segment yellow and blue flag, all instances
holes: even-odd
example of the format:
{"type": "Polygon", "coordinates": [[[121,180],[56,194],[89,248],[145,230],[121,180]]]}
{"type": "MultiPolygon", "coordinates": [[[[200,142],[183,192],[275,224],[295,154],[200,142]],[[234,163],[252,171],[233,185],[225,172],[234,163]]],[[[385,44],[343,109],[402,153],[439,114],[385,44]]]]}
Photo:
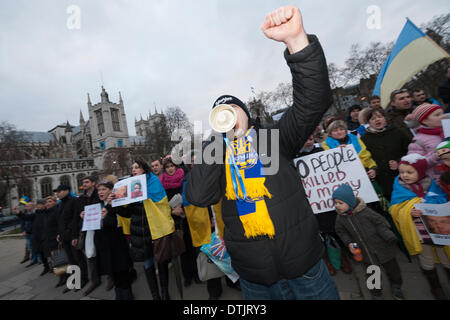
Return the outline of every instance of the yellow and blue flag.
{"type": "Polygon", "coordinates": [[[28,198],[28,197],[24,195],[24,196],[21,197],[19,202],[22,204],[28,204],[26,203],[30,202],[30,198],[28,198]]]}
{"type": "Polygon", "coordinates": [[[382,68],[378,76],[373,95],[381,96],[381,104],[385,109],[388,105],[391,92],[400,88],[413,76],[427,66],[441,59],[450,57],[448,53],[429,37],[412,22],[407,17],[407,21],[400,34],[393,48],[391,53],[382,68]]]}

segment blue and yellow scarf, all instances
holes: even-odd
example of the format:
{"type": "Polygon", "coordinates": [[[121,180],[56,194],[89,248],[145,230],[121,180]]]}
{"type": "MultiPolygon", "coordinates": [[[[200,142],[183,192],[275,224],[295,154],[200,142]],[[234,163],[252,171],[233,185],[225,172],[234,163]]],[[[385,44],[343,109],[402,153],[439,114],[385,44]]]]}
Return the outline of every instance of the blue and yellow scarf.
{"type": "Polygon", "coordinates": [[[255,147],[256,139],[256,131],[251,127],[244,136],[234,140],[232,144],[224,135],[224,139],[227,145],[226,160],[226,191],[225,196],[230,200],[235,200],[239,216],[244,228],[246,238],[260,236],[267,236],[272,239],[275,234],[274,226],[269,214],[264,198],[266,195],[269,199],[272,196],[264,184],[265,182],[264,170],[255,147]]]}

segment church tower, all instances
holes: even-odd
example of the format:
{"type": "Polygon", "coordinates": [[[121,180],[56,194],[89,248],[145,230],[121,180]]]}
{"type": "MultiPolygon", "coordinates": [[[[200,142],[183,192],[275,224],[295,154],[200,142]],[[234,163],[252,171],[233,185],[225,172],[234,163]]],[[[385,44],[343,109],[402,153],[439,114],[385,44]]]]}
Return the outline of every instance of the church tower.
{"type": "Polygon", "coordinates": [[[89,124],[92,142],[92,147],[95,164],[98,168],[103,168],[103,162],[105,154],[110,150],[130,147],[130,141],[122,97],[119,91],[119,103],[111,102],[107,93],[102,85],[101,100],[99,103],[93,105],[88,94],[89,124]]]}

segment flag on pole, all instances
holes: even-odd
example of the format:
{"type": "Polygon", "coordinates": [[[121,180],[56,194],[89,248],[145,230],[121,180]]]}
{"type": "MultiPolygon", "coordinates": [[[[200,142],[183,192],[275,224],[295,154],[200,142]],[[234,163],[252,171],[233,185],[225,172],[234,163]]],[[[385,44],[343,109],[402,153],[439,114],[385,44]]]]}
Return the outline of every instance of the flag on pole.
{"type": "Polygon", "coordinates": [[[392,91],[399,89],[413,76],[427,66],[441,59],[450,57],[448,53],[422,31],[412,22],[407,17],[407,21],[400,34],[388,58],[384,64],[378,76],[373,94],[381,97],[381,104],[385,109],[389,103],[390,95],[392,91]]]}
{"type": "Polygon", "coordinates": [[[28,197],[24,195],[24,196],[21,197],[19,202],[22,204],[26,204],[30,201],[30,197],[29,199],[28,197]]]}

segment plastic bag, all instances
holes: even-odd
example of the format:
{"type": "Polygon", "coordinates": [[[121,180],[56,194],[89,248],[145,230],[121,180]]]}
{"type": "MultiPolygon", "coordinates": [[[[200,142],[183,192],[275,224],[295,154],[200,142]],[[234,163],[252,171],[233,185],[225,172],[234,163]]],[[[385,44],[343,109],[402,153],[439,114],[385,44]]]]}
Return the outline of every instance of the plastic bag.
{"type": "Polygon", "coordinates": [[[92,258],[96,256],[96,252],[94,240],[95,230],[89,230],[86,232],[85,245],[85,253],[87,258],[92,258]]]}

